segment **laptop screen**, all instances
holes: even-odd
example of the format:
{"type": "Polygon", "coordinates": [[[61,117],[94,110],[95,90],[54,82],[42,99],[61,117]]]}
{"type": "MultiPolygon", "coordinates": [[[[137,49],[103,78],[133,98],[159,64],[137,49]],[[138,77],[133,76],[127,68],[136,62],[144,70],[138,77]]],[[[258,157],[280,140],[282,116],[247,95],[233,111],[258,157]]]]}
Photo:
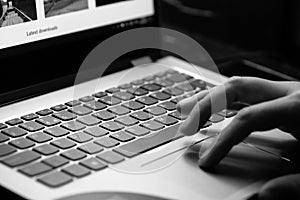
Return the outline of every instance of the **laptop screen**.
{"type": "MultiPolygon", "coordinates": [[[[6,103],[47,92],[45,88],[51,91],[74,84],[75,76],[81,64],[89,53],[94,48],[105,39],[122,31],[134,28],[148,26],[156,26],[158,21],[156,11],[155,13],[156,4],[155,0],[0,0],[0,53],[1,73],[8,78],[0,78],[0,104],[6,103]]],[[[124,65],[113,69],[110,73],[124,69],[129,66],[124,65]]]]}
{"type": "Polygon", "coordinates": [[[41,1],[33,0],[0,0],[1,5],[0,12],[1,16],[0,23],[0,35],[5,37],[0,40],[0,49],[50,38],[81,31],[117,23],[149,16],[153,15],[154,11],[153,0],[45,0],[41,1]]]}

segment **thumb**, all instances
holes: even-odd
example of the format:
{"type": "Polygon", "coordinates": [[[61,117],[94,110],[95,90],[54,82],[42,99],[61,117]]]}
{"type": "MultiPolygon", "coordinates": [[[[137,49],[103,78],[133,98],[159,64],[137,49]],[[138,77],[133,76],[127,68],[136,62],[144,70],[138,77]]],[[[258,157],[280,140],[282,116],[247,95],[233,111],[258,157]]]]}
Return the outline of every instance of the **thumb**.
{"type": "Polygon", "coordinates": [[[287,199],[291,200],[296,199],[300,199],[300,174],[295,174],[297,175],[290,175],[277,178],[270,181],[265,184],[261,189],[258,194],[258,199],[261,200],[272,200],[287,199]]]}

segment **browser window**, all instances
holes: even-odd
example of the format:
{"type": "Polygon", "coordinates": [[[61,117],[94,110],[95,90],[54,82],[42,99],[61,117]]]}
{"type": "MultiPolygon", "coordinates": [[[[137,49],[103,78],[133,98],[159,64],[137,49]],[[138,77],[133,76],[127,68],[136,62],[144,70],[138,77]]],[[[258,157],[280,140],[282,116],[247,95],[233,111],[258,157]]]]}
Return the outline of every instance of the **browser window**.
{"type": "Polygon", "coordinates": [[[56,0],[0,0],[1,4],[0,11],[0,35],[2,39],[0,41],[0,49],[50,38],[81,31],[100,27],[120,22],[153,15],[154,11],[154,5],[153,0],[145,0],[143,1],[137,0],[56,0]]]}

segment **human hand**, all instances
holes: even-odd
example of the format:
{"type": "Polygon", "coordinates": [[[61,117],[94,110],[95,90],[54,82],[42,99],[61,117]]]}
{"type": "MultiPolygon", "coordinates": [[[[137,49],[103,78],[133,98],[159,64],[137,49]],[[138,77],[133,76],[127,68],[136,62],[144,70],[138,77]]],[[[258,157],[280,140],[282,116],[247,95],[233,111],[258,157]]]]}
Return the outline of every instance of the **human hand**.
{"type": "MultiPolygon", "coordinates": [[[[178,104],[178,108],[181,113],[189,116],[185,122],[181,125],[181,133],[188,135],[192,135],[198,132],[201,127],[205,124],[212,114],[220,111],[226,108],[231,109],[238,103],[243,103],[249,105],[239,111],[235,118],[232,121],[219,135],[213,145],[200,157],[199,164],[202,168],[206,169],[215,166],[225,157],[232,147],[245,139],[250,134],[255,131],[264,131],[276,128],[279,128],[291,134],[299,140],[300,138],[300,125],[299,121],[300,117],[300,83],[296,82],[277,82],[256,78],[248,78],[233,77],[223,85],[215,87],[209,91],[203,91],[188,99],[183,100],[178,104]]],[[[279,197],[300,195],[300,175],[290,175],[292,176],[281,177],[268,182],[259,192],[259,199],[275,199],[279,197]]]]}

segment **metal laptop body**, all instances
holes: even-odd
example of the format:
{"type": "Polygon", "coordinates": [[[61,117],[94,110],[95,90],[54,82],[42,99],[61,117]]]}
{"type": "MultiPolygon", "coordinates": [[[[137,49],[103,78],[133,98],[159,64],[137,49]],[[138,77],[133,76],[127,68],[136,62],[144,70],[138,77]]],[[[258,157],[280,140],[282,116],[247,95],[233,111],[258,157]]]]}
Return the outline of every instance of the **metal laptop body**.
{"type": "MultiPolygon", "coordinates": [[[[183,137],[142,154],[126,160],[116,165],[110,165],[105,169],[93,172],[88,176],[81,178],[76,178],[71,182],[61,187],[51,188],[17,171],[19,168],[11,168],[0,163],[0,182],[1,186],[25,198],[32,199],[58,199],[72,195],[100,191],[106,192],[110,191],[140,193],[170,199],[238,199],[246,197],[258,190],[264,182],[276,174],[282,173],[289,164],[275,157],[243,144],[237,146],[218,168],[218,173],[209,174],[200,170],[197,164],[198,154],[197,150],[203,139],[208,137],[204,134],[198,134],[194,137],[183,137]],[[200,142],[194,145],[195,149],[191,148],[191,143],[200,142]]],[[[12,103],[11,99],[7,96],[6,106],[0,107],[0,118],[2,122],[60,104],[63,104],[77,98],[89,95],[96,91],[101,91],[140,79],[172,69],[200,79],[212,85],[219,85],[227,79],[220,75],[198,66],[191,70],[190,64],[173,56],[168,56],[149,63],[132,68],[118,69],[114,72],[101,78],[99,84],[98,79],[83,80],[79,85],[67,87],[32,98],[12,103]]],[[[291,141],[293,140],[276,129],[262,134],[269,140],[274,142],[284,140],[291,141]]],[[[229,118],[208,128],[217,133],[232,120],[229,118]]],[[[12,92],[17,97],[31,96],[27,89],[23,89],[20,94],[12,92]]],[[[36,89],[36,94],[42,94],[41,90],[36,89]]],[[[251,136],[257,138],[258,133],[251,136]]],[[[71,85],[67,83],[56,86],[67,85],[71,85]]],[[[30,91],[35,91],[31,86],[30,91]]],[[[150,57],[147,61],[151,61],[150,57]]]]}

